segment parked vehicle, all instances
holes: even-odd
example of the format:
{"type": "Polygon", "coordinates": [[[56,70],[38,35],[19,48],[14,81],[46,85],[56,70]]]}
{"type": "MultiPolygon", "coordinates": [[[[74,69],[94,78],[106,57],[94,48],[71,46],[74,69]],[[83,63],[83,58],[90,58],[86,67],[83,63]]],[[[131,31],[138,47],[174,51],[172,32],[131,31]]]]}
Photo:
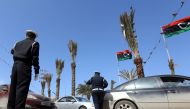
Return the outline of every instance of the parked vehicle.
{"type": "Polygon", "coordinates": [[[66,97],[63,97],[57,100],[55,103],[58,108],[59,109],[95,109],[93,104],[88,100],[86,98],[80,97],[68,96],[64,96],[66,97]]]}
{"type": "MultiPolygon", "coordinates": [[[[26,102],[26,109],[57,109],[55,105],[50,99],[50,98],[42,96],[31,91],[29,91],[26,102]]],[[[9,92],[9,85],[5,84],[4,85],[0,85],[0,109],[6,109],[7,104],[8,100],[9,92]]]]}
{"type": "Polygon", "coordinates": [[[183,76],[177,75],[174,76],[170,75],[161,75],[159,76],[155,76],[147,77],[130,81],[122,84],[118,86],[114,89],[111,91],[107,91],[104,98],[104,109],[190,109],[190,77],[183,76]]]}

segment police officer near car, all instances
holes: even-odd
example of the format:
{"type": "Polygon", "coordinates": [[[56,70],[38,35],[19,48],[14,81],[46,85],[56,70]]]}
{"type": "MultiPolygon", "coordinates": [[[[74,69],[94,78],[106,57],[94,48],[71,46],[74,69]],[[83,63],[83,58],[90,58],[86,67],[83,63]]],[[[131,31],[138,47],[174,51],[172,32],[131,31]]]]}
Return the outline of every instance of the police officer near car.
{"type": "Polygon", "coordinates": [[[25,105],[28,93],[31,80],[32,66],[34,67],[35,75],[35,80],[39,79],[38,78],[39,70],[40,69],[39,62],[39,43],[36,41],[35,40],[37,36],[37,35],[34,31],[30,30],[27,30],[26,33],[26,39],[23,40],[16,43],[14,47],[11,51],[11,52],[13,56],[14,63],[12,68],[11,81],[10,89],[9,93],[9,97],[7,107],[9,109],[25,109],[25,105]]]}
{"type": "Polygon", "coordinates": [[[95,109],[103,109],[103,102],[105,93],[104,92],[104,87],[105,89],[108,85],[107,81],[102,77],[100,76],[100,72],[95,72],[95,75],[93,77],[92,76],[90,80],[88,80],[86,84],[88,85],[92,85],[92,96],[95,107],[95,109]]]}

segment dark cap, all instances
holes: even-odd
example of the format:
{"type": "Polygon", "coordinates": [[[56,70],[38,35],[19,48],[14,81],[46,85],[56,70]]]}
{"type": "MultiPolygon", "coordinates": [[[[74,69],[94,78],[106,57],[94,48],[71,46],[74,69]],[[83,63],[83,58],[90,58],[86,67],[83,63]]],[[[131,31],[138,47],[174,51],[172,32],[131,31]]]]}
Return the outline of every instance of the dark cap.
{"type": "Polygon", "coordinates": [[[95,74],[96,75],[100,75],[100,72],[96,71],[95,74]]]}

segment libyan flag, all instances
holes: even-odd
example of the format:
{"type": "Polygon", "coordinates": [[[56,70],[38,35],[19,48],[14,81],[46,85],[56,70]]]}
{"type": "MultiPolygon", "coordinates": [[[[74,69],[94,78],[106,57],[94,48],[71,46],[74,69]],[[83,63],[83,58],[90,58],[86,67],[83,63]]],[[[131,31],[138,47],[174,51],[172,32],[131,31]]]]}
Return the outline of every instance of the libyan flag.
{"type": "Polygon", "coordinates": [[[161,34],[164,34],[166,38],[171,37],[171,36],[179,34],[187,31],[190,30],[190,16],[187,17],[179,20],[176,20],[176,21],[169,23],[171,24],[168,24],[164,26],[162,26],[162,29],[163,33],[161,34]]]}
{"type": "Polygon", "coordinates": [[[117,52],[117,57],[118,61],[124,61],[122,60],[132,59],[132,55],[130,51],[128,50],[123,50],[125,51],[117,52]]]}

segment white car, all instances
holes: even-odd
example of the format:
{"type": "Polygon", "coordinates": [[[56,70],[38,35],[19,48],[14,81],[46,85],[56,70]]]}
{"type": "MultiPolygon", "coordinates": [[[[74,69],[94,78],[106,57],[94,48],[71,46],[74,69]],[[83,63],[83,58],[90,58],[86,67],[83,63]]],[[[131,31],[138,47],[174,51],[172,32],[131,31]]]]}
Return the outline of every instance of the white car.
{"type": "Polygon", "coordinates": [[[79,97],[70,96],[67,96],[63,97],[59,99],[56,101],[55,100],[55,105],[56,105],[58,109],[95,109],[93,103],[86,99],[87,98],[79,97]]]}

